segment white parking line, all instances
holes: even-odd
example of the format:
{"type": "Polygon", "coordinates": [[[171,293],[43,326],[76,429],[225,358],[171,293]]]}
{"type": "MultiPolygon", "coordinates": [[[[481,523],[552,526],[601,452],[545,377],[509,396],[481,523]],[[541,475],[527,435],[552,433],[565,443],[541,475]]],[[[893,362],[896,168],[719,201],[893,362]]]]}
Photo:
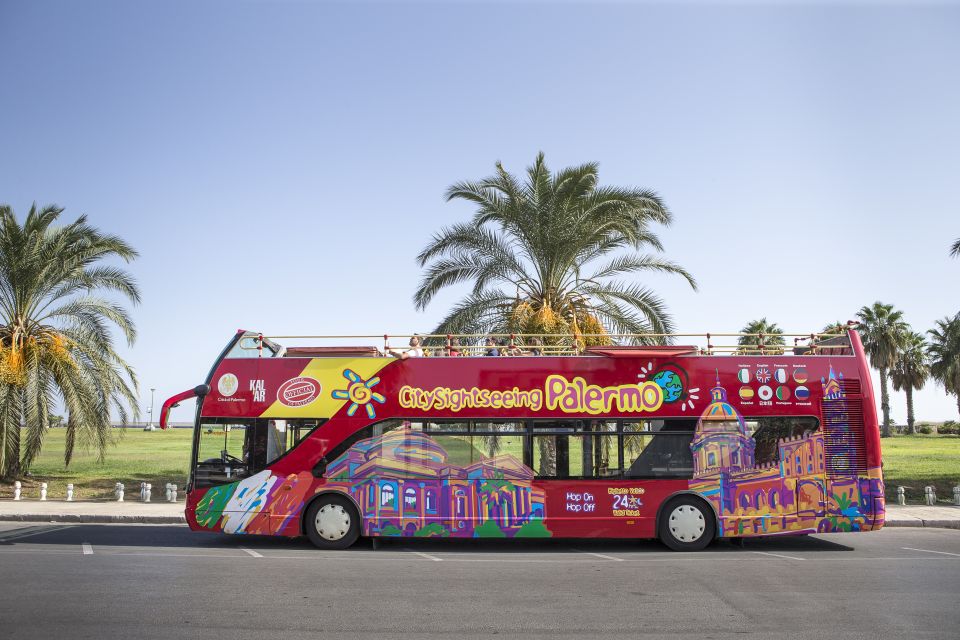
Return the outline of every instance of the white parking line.
{"type": "Polygon", "coordinates": [[[441,558],[425,553],[415,551],[411,549],[404,549],[408,552],[430,560],[436,562],[441,562],[442,560],[441,558]]]}
{"type": "Polygon", "coordinates": [[[767,552],[756,551],[752,551],[752,553],[770,556],[787,559],[794,560],[803,561],[806,559],[797,557],[767,552]]]}
{"type": "Polygon", "coordinates": [[[237,547],[241,550],[245,552],[251,556],[255,558],[261,558],[264,556],[263,555],[251,549],[243,547],[237,547]]]}
{"type": "Polygon", "coordinates": [[[621,558],[619,558],[608,555],[592,552],[585,551],[580,549],[573,549],[577,552],[592,556],[603,559],[620,562],[625,561],[621,558]]]}
{"type": "Polygon", "coordinates": [[[960,557],[960,554],[956,553],[947,552],[931,550],[912,548],[903,547],[900,549],[907,550],[916,551],[930,553],[946,555],[951,556],[960,557]]]}
{"type": "Polygon", "coordinates": [[[86,542],[85,542],[81,544],[83,555],[93,555],[93,549],[91,544],[86,542]]]}

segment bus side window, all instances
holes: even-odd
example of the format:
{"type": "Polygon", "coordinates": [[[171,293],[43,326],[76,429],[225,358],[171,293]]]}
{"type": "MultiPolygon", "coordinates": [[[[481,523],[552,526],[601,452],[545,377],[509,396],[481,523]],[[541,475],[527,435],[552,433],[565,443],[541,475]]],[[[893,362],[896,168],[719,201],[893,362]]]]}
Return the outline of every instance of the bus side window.
{"type": "Polygon", "coordinates": [[[591,421],[570,419],[550,421],[535,421],[532,442],[532,456],[534,472],[538,478],[578,479],[617,478],[621,472],[616,421],[591,421]]]}
{"type": "Polygon", "coordinates": [[[625,422],[623,426],[623,447],[625,478],[693,478],[693,461],[690,445],[694,434],[693,427],[695,420],[679,419],[658,419],[634,422],[625,422]]]}

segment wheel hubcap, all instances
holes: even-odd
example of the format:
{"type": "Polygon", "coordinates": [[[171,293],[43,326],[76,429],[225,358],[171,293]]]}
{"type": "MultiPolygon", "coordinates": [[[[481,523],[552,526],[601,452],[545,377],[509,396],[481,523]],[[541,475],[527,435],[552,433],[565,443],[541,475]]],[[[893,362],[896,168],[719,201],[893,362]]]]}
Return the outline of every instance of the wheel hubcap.
{"type": "Polygon", "coordinates": [[[697,507],[690,505],[680,505],[673,510],[669,517],[669,529],[672,535],[678,540],[682,542],[694,542],[699,539],[704,534],[706,522],[704,515],[697,507]]]}
{"type": "Polygon", "coordinates": [[[319,510],[316,516],[315,521],[316,529],[320,536],[327,540],[334,541],[340,540],[346,535],[349,530],[351,522],[349,513],[340,505],[324,504],[319,510]]]}

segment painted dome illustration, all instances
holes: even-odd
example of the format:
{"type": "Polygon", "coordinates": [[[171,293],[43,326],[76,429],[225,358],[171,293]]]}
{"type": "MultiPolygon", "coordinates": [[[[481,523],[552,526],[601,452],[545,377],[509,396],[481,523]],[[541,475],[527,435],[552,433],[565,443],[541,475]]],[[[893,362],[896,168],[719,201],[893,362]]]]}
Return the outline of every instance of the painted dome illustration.
{"type": "Polygon", "coordinates": [[[752,468],[755,462],[754,453],[756,443],[748,434],[744,420],[737,410],[728,401],[726,391],[720,384],[717,372],[716,385],[711,390],[711,402],[706,408],[698,421],[695,435],[690,445],[694,461],[694,476],[699,477],[721,472],[737,471],[752,468]]]}

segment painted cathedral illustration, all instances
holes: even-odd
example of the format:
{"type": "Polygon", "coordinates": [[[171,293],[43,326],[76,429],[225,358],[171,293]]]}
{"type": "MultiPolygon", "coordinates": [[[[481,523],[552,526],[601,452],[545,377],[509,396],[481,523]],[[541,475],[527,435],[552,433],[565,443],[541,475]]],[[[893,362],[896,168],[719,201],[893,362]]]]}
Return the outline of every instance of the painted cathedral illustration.
{"type": "Polygon", "coordinates": [[[447,451],[430,437],[408,429],[398,429],[358,442],[328,466],[326,475],[330,480],[328,486],[339,486],[353,497],[361,507],[365,534],[396,535],[431,535],[464,537],[498,535],[497,530],[508,536],[548,537],[550,533],[542,524],[545,514],[543,490],[532,485],[533,471],[509,454],[484,459],[465,467],[449,464],[447,451]]]}
{"type": "MultiPolygon", "coordinates": [[[[721,534],[732,536],[775,533],[782,531],[823,531],[868,529],[874,526],[872,500],[880,499],[882,515],[883,488],[877,472],[861,477],[852,472],[850,461],[826,460],[825,435],[843,443],[850,430],[846,401],[838,378],[831,365],[828,379],[823,380],[824,423],[821,429],[794,437],[778,439],[776,461],[760,464],[755,463],[756,441],[752,438],[742,417],[728,401],[726,391],[718,382],[711,392],[711,402],[701,415],[691,447],[694,463],[694,477],[689,487],[712,502],[720,519],[721,534]]],[[[842,449],[830,452],[836,459],[847,455],[842,449]]]]}

